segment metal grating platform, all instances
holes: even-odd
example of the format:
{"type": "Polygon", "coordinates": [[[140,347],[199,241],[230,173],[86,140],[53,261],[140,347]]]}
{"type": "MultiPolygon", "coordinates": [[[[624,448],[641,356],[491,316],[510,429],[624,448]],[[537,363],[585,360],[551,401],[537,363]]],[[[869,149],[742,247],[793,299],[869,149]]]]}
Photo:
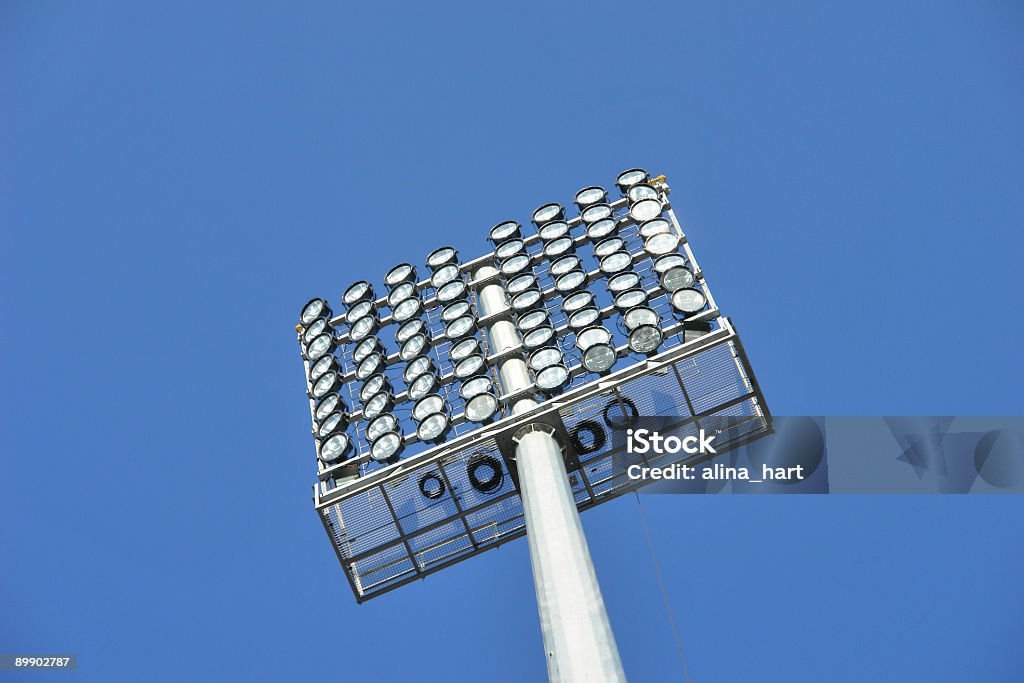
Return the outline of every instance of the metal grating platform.
{"type": "MultiPolygon", "coordinates": [[[[588,453],[578,453],[581,467],[569,475],[578,508],[583,510],[638,488],[644,483],[627,478],[625,452],[602,417],[608,402],[628,398],[643,416],[681,416],[674,434],[686,435],[702,427],[715,434],[719,454],[772,432],[771,419],[737,334],[728,319],[720,318],[719,329],[596,381],[569,391],[529,412],[505,419],[350,481],[320,482],[315,489],[315,505],[358,601],[364,601],[525,534],[522,505],[511,476],[498,450],[497,437],[556,410],[570,433],[586,420],[600,424],[606,436],[601,447],[588,453]],[[470,459],[491,455],[502,469],[501,484],[485,493],[471,486],[467,471],[470,459]],[[433,500],[420,491],[420,481],[431,474],[443,483],[443,491],[433,500]]],[[[651,466],[697,462],[707,456],[667,455],[642,463],[651,466]]]]}

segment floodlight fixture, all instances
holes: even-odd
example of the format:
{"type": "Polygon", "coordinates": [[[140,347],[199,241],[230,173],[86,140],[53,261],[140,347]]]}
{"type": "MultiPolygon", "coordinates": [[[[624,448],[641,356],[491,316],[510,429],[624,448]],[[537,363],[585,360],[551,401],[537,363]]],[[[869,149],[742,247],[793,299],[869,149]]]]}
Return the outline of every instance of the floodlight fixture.
{"type": "Polygon", "coordinates": [[[341,461],[352,446],[351,438],[343,431],[337,431],[324,437],[320,444],[319,457],[324,463],[329,465],[341,461]]]}
{"type": "Polygon", "coordinates": [[[465,416],[468,421],[475,423],[484,423],[492,419],[498,412],[500,406],[499,399],[492,393],[484,392],[473,395],[466,403],[465,410],[465,416]]]}
{"type": "Polygon", "coordinates": [[[407,393],[408,398],[415,401],[433,392],[439,387],[439,381],[437,376],[429,372],[420,375],[414,379],[408,387],[407,393]]]}
{"type": "Polygon", "coordinates": [[[337,392],[343,383],[339,372],[335,371],[329,371],[314,382],[310,390],[310,397],[315,400],[321,399],[329,394],[337,392]]]}
{"type": "Polygon", "coordinates": [[[611,332],[605,328],[599,325],[595,325],[582,330],[576,333],[576,345],[580,350],[584,351],[591,346],[600,343],[610,343],[612,338],[611,332]]]}
{"type": "Polygon", "coordinates": [[[386,413],[378,416],[368,422],[365,431],[366,440],[372,443],[383,434],[394,432],[399,429],[399,423],[397,419],[393,414],[386,413]]]}
{"type": "Polygon", "coordinates": [[[351,353],[352,361],[358,365],[367,357],[374,353],[382,353],[384,348],[379,339],[375,335],[364,339],[357,344],[351,353]]]}
{"type": "Polygon", "coordinates": [[[329,354],[322,357],[311,365],[309,375],[310,381],[315,381],[328,371],[338,371],[340,368],[336,357],[329,354]]]}
{"type": "Polygon", "coordinates": [[[651,186],[645,183],[639,183],[630,187],[627,192],[628,199],[633,203],[648,199],[658,199],[659,194],[657,190],[651,186]]]}
{"type": "Polygon", "coordinates": [[[549,259],[553,259],[566,254],[574,253],[574,241],[570,236],[566,235],[552,240],[546,243],[543,250],[544,256],[549,259]]]}
{"type": "Polygon", "coordinates": [[[455,376],[459,379],[467,379],[476,375],[484,370],[485,364],[485,360],[482,354],[475,354],[467,357],[456,363],[454,369],[455,376]]]}
{"type": "Polygon", "coordinates": [[[623,312],[646,303],[648,298],[647,292],[641,288],[634,288],[621,291],[615,295],[614,304],[616,308],[623,312]]]}
{"type": "Polygon", "coordinates": [[[386,273],[384,280],[386,285],[392,289],[404,283],[410,283],[415,286],[417,273],[415,266],[409,263],[402,263],[394,267],[386,273]]]}
{"type": "Polygon", "coordinates": [[[658,326],[660,319],[658,314],[654,309],[647,306],[639,305],[628,310],[622,315],[623,323],[628,330],[632,330],[641,325],[658,326]]]}
{"type": "Polygon", "coordinates": [[[303,329],[302,342],[305,347],[316,337],[326,332],[334,332],[327,318],[318,318],[303,329]]]}
{"type": "Polygon", "coordinates": [[[371,442],[371,446],[370,457],[374,460],[380,462],[388,462],[399,455],[404,446],[401,433],[397,431],[393,431],[382,434],[371,442]]]}
{"type": "Polygon", "coordinates": [[[588,307],[577,311],[568,317],[568,326],[573,330],[581,330],[592,325],[597,323],[601,318],[601,311],[596,307],[588,307]]]}
{"type": "Polygon", "coordinates": [[[542,325],[535,328],[523,335],[523,346],[528,350],[538,349],[552,342],[555,337],[555,329],[547,325],[542,325]]]}
{"type": "Polygon", "coordinates": [[[422,422],[427,416],[435,413],[444,412],[448,410],[447,402],[438,394],[429,394],[416,401],[412,409],[412,417],[418,422],[422,422]]]}
{"type": "Polygon", "coordinates": [[[444,412],[436,412],[426,417],[418,424],[417,431],[417,438],[421,441],[428,443],[438,443],[444,440],[446,434],[449,430],[451,425],[449,418],[444,412]]]}
{"type": "Polygon", "coordinates": [[[337,344],[337,341],[333,334],[328,333],[324,333],[313,339],[306,348],[306,356],[310,362],[314,362],[325,355],[333,352],[337,344]]]}
{"type": "Polygon", "coordinates": [[[617,294],[623,291],[639,287],[641,282],[641,278],[639,274],[634,271],[627,271],[616,274],[607,280],[607,289],[613,294],[617,294]]]}
{"type": "Polygon", "coordinates": [[[671,228],[669,223],[664,217],[658,217],[642,223],[639,227],[638,232],[641,237],[645,239],[659,233],[667,232],[671,232],[671,228]]]}
{"type": "Polygon", "coordinates": [[[695,278],[693,272],[684,266],[675,266],[660,274],[660,283],[663,289],[670,293],[673,293],[678,290],[691,287],[695,283],[695,278]]]}
{"type": "Polygon", "coordinates": [[[416,296],[416,285],[412,282],[404,282],[395,286],[389,293],[387,297],[388,306],[393,309],[403,301],[412,298],[416,296]]]}
{"type": "Polygon", "coordinates": [[[612,236],[604,239],[595,245],[593,251],[594,257],[600,259],[614,252],[625,250],[625,240],[619,236],[612,236]]]}
{"type": "Polygon", "coordinates": [[[489,239],[496,247],[506,240],[521,237],[521,227],[519,223],[515,221],[504,221],[492,227],[489,233],[489,239]]]}
{"type": "Polygon", "coordinates": [[[574,198],[574,202],[579,210],[582,211],[593,204],[604,203],[607,198],[607,193],[602,187],[596,186],[589,186],[577,192],[574,198]]]}
{"type": "Polygon", "coordinates": [[[632,265],[632,255],[626,251],[619,251],[610,254],[602,258],[599,265],[600,270],[607,275],[611,275],[629,269],[632,265]]]}
{"type": "Polygon", "coordinates": [[[671,303],[673,308],[677,314],[683,317],[688,317],[697,313],[704,309],[707,304],[707,300],[704,294],[700,290],[692,288],[682,288],[673,292],[671,299],[671,303]]]}
{"type": "Polygon", "coordinates": [[[562,306],[562,310],[567,314],[571,314],[581,309],[593,306],[595,299],[594,293],[587,290],[581,290],[567,296],[563,299],[562,306]]]}
{"type": "Polygon", "coordinates": [[[376,333],[379,327],[379,321],[375,314],[367,314],[357,319],[351,324],[349,332],[349,339],[354,342],[359,342],[367,338],[376,333]]]}
{"type": "Polygon", "coordinates": [[[508,277],[521,273],[530,267],[530,256],[524,253],[520,253],[509,258],[501,262],[499,268],[502,274],[508,277]]]}
{"type": "Polygon", "coordinates": [[[480,394],[493,391],[494,387],[492,379],[486,375],[481,375],[462,382],[459,392],[461,397],[467,401],[480,394]]]}
{"type": "Polygon", "coordinates": [[[411,383],[418,376],[426,372],[435,372],[435,365],[433,361],[429,356],[421,355],[408,362],[403,372],[403,378],[407,384],[411,383]]]}
{"type": "Polygon", "coordinates": [[[494,254],[498,263],[514,255],[525,252],[526,248],[525,241],[519,238],[514,238],[503,242],[495,248],[494,254]]]}
{"type": "Polygon", "coordinates": [[[569,232],[569,228],[568,223],[563,220],[555,220],[544,224],[538,229],[538,234],[542,241],[547,242],[567,236],[569,232]]]}
{"type": "Polygon", "coordinates": [[[550,264],[550,273],[552,277],[558,277],[570,271],[581,269],[582,265],[582,261],[579,256],[573,254],[569,254],[558,258],[550,264]]]}
{"type": "Polygon", "coordinates": [[[580,267],[566,272],[558,276],[555,282],[555,289],[559,292],[563,294],[569,293],[586,285],[588,276],[580,267]]]}
{"type": "Polygon", "coordinates": [[[300,322],[303,326],[307,326],[317,319],[322,318],[330,319],[332,315],[330,307],[326,300],[319,298],[312,299],[303,306],[300,313],[300,322]]]}
{"type": "Polygon", "coordinates": [[[536,373],[536,384],[540,390],[546,393],[553,393],[559,391],[567,385],[571,377],[568,368],[562,364],[557,364],[548,366],[536,373]]]}
{"type": "Polygon", "coordinates": [[[400,346],[399,353],[400,359],[406,362],[425,352],[429,348],[430,344],[429,338],[422,332],[411,337],[400,346]]]}
{"type": "Polygon", "coordinates": [[[381,391],[371,397],[364,405],[362,411],[363,418],[367,420],[371,420],[382,414],[390,412],[393,408],[395,403],[394,398],[389,391],[381,391]]]}
{"type": "Polygon", "coordinates": [[[551,346],[539,349],[531,353],[529,359],[529,365],[534,371],[539,371],[546,367],[560,363],[562,360],[562,352],[556,347],[551,346]]]}
{"type": "Polygon", "coordinates": [[[411,298],[403,301],[396,306],[393,310],[392,316],[396,322],[403,322],[408,320],[415,316],[418,316],[422,311],[422,302],[417,298],[411,298]]]}
{"type": "Polygon", "coordinates": [[[343,294],[342,299],[346,307],[350,307],[356,303],[363,300],[374,300],[374,291],[372,285],[366,281],[357,281],[348,287],[343,294]]]}
{"type": "Polygon", "coordinates": [[[660,346],[663,340],[663,333],[657,326],[648,324],[640,324],[632,329],[629,334],[628,343],[630,349],[637,353],[646,355],[653,354],[660,346]]]}
{"type": "Polygon", "coordinates": [[[387,376],[382,373],[377,373],[364,380],[359,392],[360,399],[364,404],[374,395],[382,391],[393,392],[393,388],[391,383],[387,376]]]}
{"type": "Polygon", "coordinates": [[[644,222],[659,216],[663,209],[661,201],[657,199],[646,198],[633,203],[630,207],[629,214],[632,219],[637,222],[644,222]]]}
{"type": "Polygon", "coordinates": [[[587,226],[586,233],[590,240],[596,242],[616,231],[618,227],[617,221],[613,218],[609,217],[604,219],[595,221],[587,226]]]}
{"type": "Polygon", "coordinates": [[[519,316],[517,320],[516,325],[521,332],[525,332],[531,330],[540,325],[547,323],[549,319],[548,314],[545,309],[531,311],[519,316]]]}
{"type": "Polygon", "coordinates": [[[345,319],[350,325],[356,321],[366,316],[370,315],[379,318],[376,304],[373,300],[365,299],[352,305],[345,315],[345,319]]]}
{"type": "Polygon", "coordinates": [[[468,287],[465,281],[461,279],[456,279],[444,285],[438,289],[436,295],[439,302],[447,304],[457,300],[466,298],[468,295],[468,287]]]}
{"type": "Polygon", "coordinates": [[[413,318],[402,323],[395,331],[395,340],[397,344],[402,344],[415,335],[425,333],[426,329],[426,322],[420,318],[413,318]]]}
{"type": "Polygon", "coordinates": [[[474,337],[469,337],[456,342],[449,350],[448,354],[450,359],[457,362],[463,360],[472,355],[481,353],[481,345],[479,340],[474,337]]]}
{"type": "Polygon", "coordinates": [[[531,220],[538,229],[542,225],[551,221],[564,219],[564,209],[559,203],[548,203],[537,208],[533,213],[531,220]]]}
{"type": "Polygon", "coordinates": [[[433,288],[438,289],[446,284],[459,278],[461,273],[458,264],[450,263],[438,267],[432,274],[430,278],[430,283],[433,288]]]}
{"type": "Polygon", "coordinates": [[[442,310],[440,315],[442,322],[449,323],[459,318],[467,316],[474,318],[471,305],[468,300],[458,300],[446,305],[442,310]]]}
{"type": "Polygon", "coordinates": [[[336,393],[332,393],[323,397],[316,403],[314,413],[314,419],[318,422],[323,421],[327,416],[336,411],[345,411],[346,407],[344,402],[340,395],[336,393]]]}
{"type": "Polygon", "coordinates": [[[506,283],[505,288],[510,295],[514,295],[525,290],[538,287],[537,277],[532,273],[523,273],[512,278],[506,283]]]}
{"type": "Polygon", "coordinates": [[[646,239],[644,243],[644,248],[646,252],[654,256],[660,256],[674,252],[679,248],[680,240],[677,235],[670,233],[658,233],[646,239]]]}
{"type": "Polygon", "coordinates": [[[317,426],[317,434],[318,438],[323,439],[336,430],[340,429],[343,431],[346,425],[345,420],[345,415],[340,411],[335,411],[324,418],[317,426]]]}
{"type": "Polygon", "coordinates": [[[581,214],[581,219],[583,223],[588,225],[604,219],[611,218],[614,209],[608,204],[595,204],[585,209],[581,214]]]}
{"type": "Polygon", "coordinates": [[[430,252],[426,258],[426,265],[435,273],[442,268],[448,265],[457,265],[458,261],[458,251],[453,247],[449,246],[445,246],[430,252]]]}
{"type": "Polygon", "coordinates": [[[679,253],[670,253],[656,258],[653,263],[653,269],[659,276],[671,269],[675,267],[685,267],[687,263],[686,257],[679,253]]]}
{"type": "Polygon", "coordinates": [[[613,367],[617,359],[617,354],[615,348],[609,343],[595,343],[590,346],[583,352],[581,361],[583,366],[587,371],[595,373],[605,373],[613,367]]]}
{"type": "Polygon", "coordinates": [[[516,311],[523,312],[529,310],[542,304],[543,300],[542,292],[537,288],[531,288],[521,292],[511,299],[512,308],[516,311]]]}
{"type": "Polygon", "coordinates": [[[700,339],[706,335],[710,335],[716,329],[712,320],[690,320],[682,324],[683,329],[682,333],[683,343],[687,344],[700,339]]]}
{"type": "Polygon", "coordinates": [[[641,168],[631,168],[630,170],[621,172],[615,180],[615,184],[624,196],[625,197],[631,187],[639,182],[647,182],[650,178],[650,174],[641,168]]]}
{"type": "Polygon", "coordinates": [[[466,314],[459,317],[448,323],[445,329],[445,336],[450,340],[458,340],[466,336],[474,333],[476,328],[476,320],[474,316],[470,314],[466,314]]]}
{"type": "Polygon", "coordinates": [[[639,183],[644,183],[648,181],[650,177],[646,170],[640,169],[631,169],[620,173],[616,180],[616,184],[621,193],[625,196],[630,187],[639,183]]]}
{"type": "Polygon", "coordinates": [[[376,373],[383,371],[386,365],[386,360],[382,354],[378,352],[374,352],[365,357],[356,367],[355,376],[357,380],[364,381],[376,373]]]}

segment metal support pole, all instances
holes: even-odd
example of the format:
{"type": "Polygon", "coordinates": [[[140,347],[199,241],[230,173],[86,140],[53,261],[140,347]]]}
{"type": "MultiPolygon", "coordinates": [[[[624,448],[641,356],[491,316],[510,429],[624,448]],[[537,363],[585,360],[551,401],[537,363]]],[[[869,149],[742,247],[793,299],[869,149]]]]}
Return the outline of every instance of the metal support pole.
{"type": "MultiPolygon", "coordinates": [[[[550,683],[574,683],[582,681],[606,683],[625,683],[626,679],[565,468],[561,446],[549,431],[537,427],[519,435],[515,455],[550,683]]],[[[512,355],[502,360],[499,370],[502,393],[515,393],[533,384],[528,368],[523,358],[512,355]]],[[[500,319],[490,325],[487,334],[492,353],[498,353],[522,344],[518,331],[512,321],[500,319]]],[[[477,292],[481,316],[491,316],[509,309],[504,288],[491,278],[490,284],[484,284],[477,292]]],[[[538,404],[531,398],[523,398],[514,403],[513,413],[522,413],[538,404]]],[[[498,272],[491,266],[482,266],[474,277],[479,281],[494,277],[498,272]]]]}

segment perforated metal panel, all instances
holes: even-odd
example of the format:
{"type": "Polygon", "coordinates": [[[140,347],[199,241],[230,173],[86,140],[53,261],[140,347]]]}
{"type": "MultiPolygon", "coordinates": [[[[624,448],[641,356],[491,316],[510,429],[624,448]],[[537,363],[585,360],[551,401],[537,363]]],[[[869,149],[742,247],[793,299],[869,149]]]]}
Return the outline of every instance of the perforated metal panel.
{"type": "MultiPolygon", "coordinates": [[[[340,487],[317,490],[317,507],[358,600],[363,601],[525,534],[521,501],[496,445],[495,435],[533,421],[548,411],[558,411],[571,433],[587,420],[599,424],[606,434],[601,449],[579,454],[581,467],[569,477],[580,511],[638,488],[643,482],[631,480],[625,470],[638,456],[625,457],[603,416],[606,406],[622,397],[633,402],[641,415],[678,415],[682,423],[672,432],[681,436],[694,433],[702,426],[717,435],[715,444],[719,454],[770,432],[772,424],[737,336],[730,327],[673,349],[608,378],[613,387],[585,386],[539,407],[538,411],[504,419],[472,436],[455,440],[340,487]],[[471,458],[490,455],[503,468],[501,485],[486,494],[471,486],[466,466],[471,458]],[[445,484],[441,496],[431,500],[420,490],[420,481],[432,474],[445,484]]],[[[675,462],[693,464],[703,456],[679,453],[643,460],[642,464],[661,467],[675,462]]]]}

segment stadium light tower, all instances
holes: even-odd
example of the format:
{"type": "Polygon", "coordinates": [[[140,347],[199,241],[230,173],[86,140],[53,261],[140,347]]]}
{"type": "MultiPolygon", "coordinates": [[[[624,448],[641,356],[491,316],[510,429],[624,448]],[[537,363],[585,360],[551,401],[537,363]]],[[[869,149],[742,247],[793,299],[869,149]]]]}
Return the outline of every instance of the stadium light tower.
{"type": "Polygon", "coordinates": [[[526,534],[528,540],[550,681],[625,681],[625,677],[578,513],[643,485],[625,474],[630,463],[659,468],[674,463],[694,464],[713,456],[686,452],[638,455],[626,452],[623,434],[643,416],[672,416],[660,431],[689,437],[704,428],[714,433],[719,454],[772,432],[771,417],[735,329],[718,308],[670,204],[667,180],[630,168],[615,180],[622,198],[611,200],[603,187],[584,187],[573,198],[579,215],[569,218],[560,203],[543,204],[530,215],[537,232],[526,235],[520,222],[503,220],[488,231],[493,251],[464,264],[453,247],[439,247],[425,258],[430,277],[420,280],[414,265],[403,262],[385,273],[382,296],[365,279],[350,285],[342,293],[343,314],[335,316],[327,300],[315,298],[302,307],[297,331],[305,367],[319,470],[313,501],[359,603],[526,534]]]}

